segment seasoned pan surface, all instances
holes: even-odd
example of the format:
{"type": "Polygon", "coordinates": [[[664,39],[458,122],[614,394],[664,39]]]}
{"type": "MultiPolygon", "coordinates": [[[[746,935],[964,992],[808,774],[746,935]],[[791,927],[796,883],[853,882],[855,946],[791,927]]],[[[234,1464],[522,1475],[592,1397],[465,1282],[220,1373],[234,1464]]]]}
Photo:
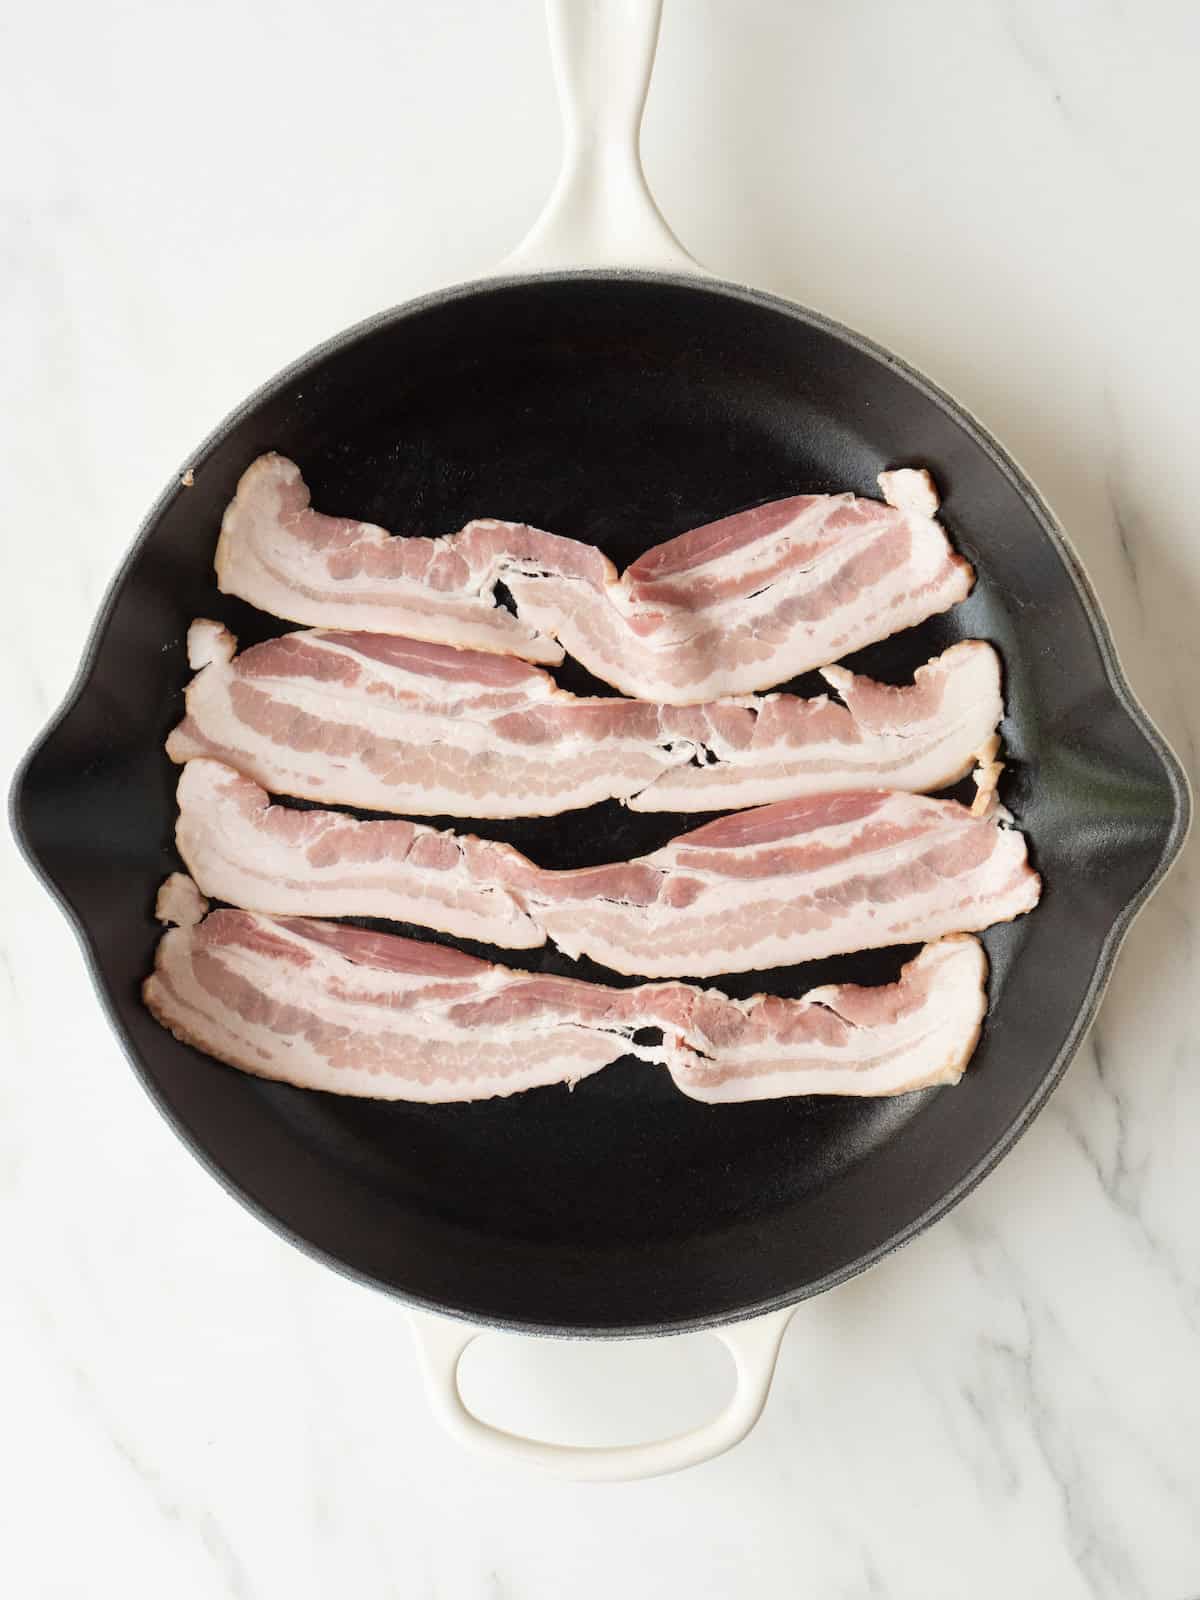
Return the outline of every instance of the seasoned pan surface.
{"type": "MultiPolygon", "coordinates": [[[[153,510],[107,599],[66,706],[30,755],[13,792],[14,824],[30,859],[73,916],[105,1004],[139,1074],[183,1138],[238,1195],[293,1240],[343,1269],[422,1304],[517,1328],[578,1333],[650,1333],[726,1320],[810,1295],[867,1265],[946,1210],[1010,1147],[1055,1084],[1095,1009],[1123,930],[1178,851],[1188,823],[1187,788],[1177,763],[1128,692],[1090,590],[1036,493],[998,447],[942,394],[886,353],[820,317],[753,291],[656,275],[577,273],[453,289],[387,314],[320,349],[265,387],[197,452],[193,487],[173,486],[153,510]],[[980,575],[971,599],[947,615],[851,658],[856,667],[896,681],[958,637],[987,637],[1000,649],[1007,677],[1003,798],[1027,833],[1047,890],[1036,914],[986,933],[992,1004],[977,1056],[959,1087],[873,1102],[815,1098],[711,1108],[679,1096],[664,1073],[629,1059],[577,1086],[472,1106],[427,1107],[346,1100],[246,1078],[175,1042],[142,1011],[138,992],[159,932],[151,916],[156,885],[173,868],[174,778],[161,744],[180,712],[187,624],[198,614],[222,618],[246,644],[284,627],[216,591],[211,562],[220,515],[247,463],[272,448],[300,462],[317,506],[416,534],[447,533],[478,514],[523,520],[598,543],[619,566],[669,535],[761,500],[813,489],[873,493],[882,467],[926,464],[942,487],[946,528],[980,575]]],[[[546,820],[473,824],[476,832],[512,840],[548,866],[579,865],[646,851],[702,819],[631,813],[614,804],[546,820]]],[[[728,992],[797,994],[832,977],[885,982],[909,952],[886,951],[720,980],[728,992]]],[[[549,952],[497,952],[466,946],[513,964],[613,978],[549,952]]],[[[559,677],[569,688],[606,692],[568,662],[559,677]]]]}

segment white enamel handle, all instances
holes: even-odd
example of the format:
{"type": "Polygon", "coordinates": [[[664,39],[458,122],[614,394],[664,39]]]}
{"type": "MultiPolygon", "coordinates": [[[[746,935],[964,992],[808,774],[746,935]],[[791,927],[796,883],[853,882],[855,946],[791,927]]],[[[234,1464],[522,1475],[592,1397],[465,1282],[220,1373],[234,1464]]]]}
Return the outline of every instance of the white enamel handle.
{"type": "Polygon", "coordinates": [[[548,29],[563,122],[564,154],[558,181],[547,205],[527,237],[502,265],[502,271],[535,272],[570,268],[615,266],[695,273],[703,271],[680,244],[661,215],[647,185],[640,159],[640,127],[658,39],[662,0],[547,0],[548,29]]]}
{"type": "Polygon", "coordinates": [[[576,1447],[532,1439],[493,1427],[467,1408],[458,1385],[459,1363],[470,1343],[486,1330],[426,1313],[410,1313],[430,1402],[436,1416],[459,1442],[476,1451],[575,1480],[626,1481],[672,1473],[716,1457],[743,1439],[759,1418],[768,1394],[780,1346],[793,1309],[789,1307],[751,1320],[712,1329],[732,1355],[737,1379],[732,1396],[718,1416],[696,1429],[664,1440],[615,1447],[576,1447]]]}

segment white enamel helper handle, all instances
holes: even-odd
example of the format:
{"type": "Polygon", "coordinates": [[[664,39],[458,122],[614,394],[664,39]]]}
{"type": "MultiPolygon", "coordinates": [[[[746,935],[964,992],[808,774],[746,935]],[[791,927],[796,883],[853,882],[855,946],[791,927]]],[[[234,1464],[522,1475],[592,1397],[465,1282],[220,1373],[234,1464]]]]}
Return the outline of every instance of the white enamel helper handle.
{"type": "Polygon", "coordinates": [[[703,271],[679,243],[659,211],[647,185],[640,160],[640,127],[657,44],[662,0],[547,0],[548,30],[563,122],[564,154],[558,181],[545,209],[526,238],[502,264],[501,271],[536,272],[585,267],[622,267],[696,273],[703,271]]]}
{"type": "Polygon", "coordinates": [[[677,1472],[718,1456],[744,1438],[759,1418],[768,1394],[781,1342],[794,1308],[788,1308],[710,1331],[724,1343],[734,1361],[736,1378],[733,1394],[719,1415],[699,1428],[667,1439],[625,1446],[599,1447],[566,1446],[529,1438],[493,1427],[467,1408],[458,1385],[458,1366],[469,1344],[487,1330],[423,1312],[410,1313],[428,1394],[435,1414],[458,1441],[476,1451],[571,1479],[593,1481],[626,1481],[677,1472]]]}

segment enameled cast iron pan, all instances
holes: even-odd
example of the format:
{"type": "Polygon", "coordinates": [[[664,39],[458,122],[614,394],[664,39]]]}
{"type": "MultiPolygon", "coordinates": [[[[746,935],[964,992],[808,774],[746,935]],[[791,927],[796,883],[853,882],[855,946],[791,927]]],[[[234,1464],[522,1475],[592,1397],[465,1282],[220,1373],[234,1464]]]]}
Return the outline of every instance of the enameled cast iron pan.
{"type": "MultiPolygon", "coordinates": [[[[582,1476],[624,1476],[674,1468],[732,1443],[758,1415],[788,1307],[860,1270],[945,1213],[1013,1145],[1058,1080],[1093,1015],[1124,932],[1181,847],[1190,810],[1183,772],[1125,685],[1095,599],[1051,512],[1002,449],[946,395],[881,349],[808,310],[701,275],[661,222],[639,174],[637,132],[657,31],[658,0],[564,0],[550,11],[569,134],[565,172],[547,214],[515,262],[521,273],[452,289],[376,317],[303,358],[228,419],[193,457],[194,488],[173,483],[150,514],[106,599],[66,705],[32,751],[14,789],[15,828],[32,863],[72,918],[110,1018],[151,1094],[192,1149],[258,1216],[330,1264],[435,1312],[538,1333],[647,1334],[724,1324],[741,1379],[730,1409],[698,1434],[656,1445],[572,1455],[489,1432],[460,1407],[453,1368],[473,1329],[418,1316],[436,1400],[458,1432],[582,1476]],[[195,615],[220,617],[247,643],[283,626],[216,592],[211,560],[221,512],[248,462],[272,448],[300,462],[317,506],[423,535],[446,532],[481,514],[526,521],[598,543],[620,567],[666,536],[762,500],[814,489],[875,493],[876,473],[894,464],[927,464],[944,492],[944,523],[980,577],[965,605],[851,660],[856,668],[897,680],[958,637],[990,638],[1005,662],[1007,772],[1000,794],[1027,832],[1046,893],[1037,913],[986,933],[991,1005],[979,1050],[960,1086],[872,1102],[816,1098],[712,1108],[679,1096],[668,1077],[630,1059],[577,1086],[537,1090],[516,1100],[446,1107],[360,1102],[253,1080],[174,1041],[143,1011],[138,994],[159,934],[151,913],[158,882],[173,868],[174,770],[161,752],[188,678],[184,634],[195,615]],[[664,270],[543,270],[625,260],[664,270]]],[[[590,863],[650,850],[698,819],[633,814],[614,804],[555,819],[472,827],[516,842],[550,867],[590,863]]],[[[833,976],[886,982],[909,952],[889,951],[725,980],[729,992],[797,994],[833,976]]],[[[503,962],[612,977],[551,952],[497,952],[503,962]]],[[[561,680],[595,687],[570,665],[561,680]]]]}

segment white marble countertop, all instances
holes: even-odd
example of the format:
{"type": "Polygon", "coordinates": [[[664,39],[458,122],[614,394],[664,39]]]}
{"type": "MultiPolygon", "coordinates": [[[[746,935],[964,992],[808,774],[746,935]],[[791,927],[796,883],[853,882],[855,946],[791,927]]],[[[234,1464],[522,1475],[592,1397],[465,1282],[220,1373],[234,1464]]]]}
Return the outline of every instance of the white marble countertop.
{"type": "MultiPolygon", "coordinates": [[[[1018,1150],[948,1219],[906,1250],[795,1316],[765,1419],[742,1448],[688,1475],[617,1488],[552,1483],[463,1456],[428,1415],[401,1310],[305,1259],[240,1210],[183,1151],[135,1081],[101,1018],[70,931],[5,839],[0,844],[0,1213],[5,1269],[0,1298],[0,1584],[20,1600],[107,1594],[192,1600],[366,1596],[600,1600],[668,1596],[1185,1600],[1200,1593],[1200,903],[1195,845],[1134,929],[1091,1040],[1018,1150]]],[[[714,270],[813,304],[898,349],[983,416],[1046,491],[1094,576],[1135,690],[1193,771],[1200,734],[1200,543],[1194,469],[1200,426],[1200,190],[1195,181],[1200,13],[1184,0],[1085,5],[1061,0],[816,4],[669,0],[645,140],[650,179],[681,238],[714,270]]],[[[538,210],[557,165],[557,121],[537,0],[85,4],[63,0],[12,17],[1,71],[4,503],[3,763],[13,762],[64,693],[100,593],[147,506],[192,447],[248,390],[320,338],[382,306],[491,266],[538,210]]],[[[700,1419],[724,1382],[720,1353],[700,1336],[664,1347],[476,1346],[472,1394],[496,1414],[562,1438],[643,1435],[700,1419]]]]}

